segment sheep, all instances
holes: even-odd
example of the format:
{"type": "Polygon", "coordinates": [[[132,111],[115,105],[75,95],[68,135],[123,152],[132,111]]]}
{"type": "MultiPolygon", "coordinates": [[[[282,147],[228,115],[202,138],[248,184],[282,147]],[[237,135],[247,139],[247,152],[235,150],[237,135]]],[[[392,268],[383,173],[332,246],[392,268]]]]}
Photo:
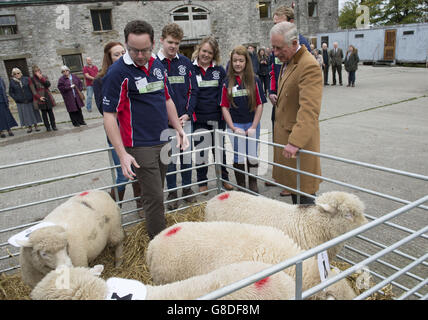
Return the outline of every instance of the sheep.
{"type": "MultiPolygon", "coordinates": [[[[164,230],[151,240],[146,251],[146,262],[153,280],[155,284],[163,284],[181,280],[194,276],[207,273],[222,266],[243,261],[259,261],[271,264],[276,264],[293,257],[303,252],[294,241],[280,230],[272,227],[221,221],[219,222],[184,222],[176,224],[164,230]]],[[[313,298],[318,299],[332,298],[337,299],[349,299],[355,297],[355,293],[344,278],[343,279],[329,287],[328,291],[320,292],[313,298]]],[[[303,261],[303,282],[302,286],[304,290],[311,288],[321,281],[315,256],[303,261]]],[[[295,278],[295,266],[283,270],[293,278],[295,278]]]]}
{"type": "Polygon", "coordinates": [[[106,191],[91,190],[72,197],[57,207],[45,217],[42,223],[49,223],[50,225],[32,231],[26,238],[16,239],[16,243],[21,246],[19,259],[21,267],[21,274],[24,282],[32,288],[50,271],[55,269],[60,265],[86,266],[102,252],[107,244],[115,247],[116,266],[120,266],[123,249],[123,241],[125,234],[121,224],[121,219],[119,207],[106,191]]]}
{"type": "MultiPolygon", "coordinates": [[[[238,191],[232,191],[215,196],[207,202],[205,213],[205,221],[230,221],[270,226],[278,228],[288,235],[304,250],[308,250],[343,234],[368,222],[364,215],[364,205],[358,197],[350,193],[335,191],[324,193],[317,197],[314,205],[292,205],[279,201],[238,191]]],[[[333,259],[343,247],[343,242],[328,249],[329,259],[333,259]]]]}
{"type": "MultiPolygon", "coordinates": [[[[106,281],[98,277],[102,271],[102,265],[98,265],[91,269],[83,267],[65,267],[50,272],[37,284],[30,294],[31,299],[36,300],[96,300],[125,298],[135,300],[137,298],[151,300],[186,300],[195,299],[213,291],[270,267],[270,265],[264,263],[247,261],[224,266],[209,273],[173,283],[159,286],[144,285],[140,281],[116,278],[111,278],[106,281]],[[128,286],[136,287],[143,293],[138,296],[133,291],[133,297],[129,296],[130,291],[113,294],[117,291],[111,288],[110,284],[114,284],[123,282],[128,286]]],[[[286,300],[293,299],[295,295],[295,284],[290,276],[280,272],[263,279],[221,298],[225,300],[266,300],[286,300]]]]}

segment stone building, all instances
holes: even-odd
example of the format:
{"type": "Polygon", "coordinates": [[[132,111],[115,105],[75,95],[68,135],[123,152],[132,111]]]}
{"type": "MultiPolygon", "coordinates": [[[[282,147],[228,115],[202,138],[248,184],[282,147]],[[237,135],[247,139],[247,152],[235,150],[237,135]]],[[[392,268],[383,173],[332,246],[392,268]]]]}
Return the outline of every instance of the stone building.
{"type": "Polygon", "coordinates": [[[316,33],[336,30],[338,22],[338,0],[300,0],[296,1],[280,0],[210,0],[94,1],[83,1],[67,0],[63,1],[45,0],[0,0],[0,74],[7,83],[13,67],[18,66],[27,76],[31,71],[31,65],[36,64],[51,78],[54,88],[60,75],[60,67],[64,64],[68,65],[74,74],[81,76],[85,58],[90,55],[96,65],[100,67],[103,54],[103,45],[112,40],[124,41],[123,30],[128,21],[136,19],[147,20],[155,29],[155,54],[158,50],[159,38],[162,27],[167,23],[173,21],[181,25],[186,33],[180,49],[182,53],[190,56],[199,40],[206,35],[214,35],[219,41],[223,66],[227,63],[229,51],[238,44],[251,44],[265,47],[269,46],[269,30],[273,26],[272,13],[280,5],[294,6],[299,32],[316,42],[316,33]]]}

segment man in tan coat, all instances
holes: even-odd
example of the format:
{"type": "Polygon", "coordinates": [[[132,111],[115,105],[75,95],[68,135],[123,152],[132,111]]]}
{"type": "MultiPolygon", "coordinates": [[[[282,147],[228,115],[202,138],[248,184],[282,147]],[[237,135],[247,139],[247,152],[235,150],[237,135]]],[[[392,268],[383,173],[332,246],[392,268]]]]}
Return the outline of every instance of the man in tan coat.
{"type": "MultiPolygon", "coordinates": [[[[321,106],[323,83],[322,73],[317,62],[304,46],[300,46],[296,26],[288,22],[281,22],[272,28],[270,34],[271,43],[276,57],[283,63],[278,84],[278,96],[274,129],[274,142],[285,146],[284,148],[274,147],[274,162],[289,167],[296,168],[296,155],[300,149],[319,152],[320,147],[319,115],[321,106]]],[[[273,178],[279,183],[295,189],[297,185],[296,173],[286,169],[273,166],[273,178]]],[[[320,161],[319,157],[306,154],[300,154],[300,169],[316,175],[321,175],[320,161]]],[[[300,190],[307,194],[314,195],[318,191],[321,180],[300,173],[300,190]]],[[[301,203],[314,203],[314,198],[301,195],[301,203]]],[[[297,195],[293,192],[292,197],[293,203],[297,203],[297,195]]]]}

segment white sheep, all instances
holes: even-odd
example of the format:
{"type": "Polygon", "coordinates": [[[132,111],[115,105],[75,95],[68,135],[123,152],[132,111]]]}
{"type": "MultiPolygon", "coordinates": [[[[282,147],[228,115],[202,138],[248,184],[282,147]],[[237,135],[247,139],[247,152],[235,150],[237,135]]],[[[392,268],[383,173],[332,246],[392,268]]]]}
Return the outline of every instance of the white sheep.
{"type": "MultiPolygon", "coordinates": [[[[314,205],[293,205],[260,196],[254,196],[247,193],[236,191],[231,191],[215,196],[207,202],[205,213],[205,221],[229,221],[270,226],[278,228],[288,235],[304,250],[310,249],[341,235],[368,222],[364,216],[364,205],[358,197],[349,193],[336,191],[324,193],[317,197],[314,205]]],[[[328,249],[329,259],[333,259],[342,248],[343,243],[328,249]]]]}
{"type": "MultiPolygon", "coordinates": [[[[30,295],[33,300],[91,300],[118,299],[177,300],[188,300],[197,298],[263,270],[271,266],[264,263],[247,261],[224,266],[209,273],[173,283],[159,286],[144,285],[140,281],[116,278],[111,278],[106,281],[98,277],[102,270],[102,264],[91,269],[83,267],[66,267],[51,271],[40,281],[32,291],[30,295]],[[125,286],[125,291],[119,292],[119,285],[125,286]],[[114,289],[109,285],[113,283],[114,289]]],[[[286,300],[293,299],[295,295],[295,284],[291,277],[282,272],[280,272],[263,279],[221,298],[225,300],[286,300]]]]}
{"type": "MultiPolygon", "coordinates": [[[[293,257],[303,252],[294,241],[280,230],[272,227],[230,222],[182,222],[174,225],[162,231],[149,243],[146,253],[146,259],[149,270],[155,284],[163,284],[181,280],[194,276],[204,274],[223,266],[242,261],[259,261],[270,264],[276,264],[293,257]]],[[[338,299],[352,299],[356,295],[344,278],[331,286],[326,291],[318,293],[314,298],[319,299],[333,298],[338,299]]],[[[303,289],[306,290],[321,282],[316,259],[312,257],[303,261],[303,289]]],[[[283,270],[294,279],[295,275],[295,266],[283,270]]]]}
{"type": "Polygon", "coordinates": [[[20,255],[21,274],[24,282],[33,288],[49,271],[56,269],[60,265],[86,266],[102,252],[107,245],[116,247],[115,252],[116,266],[120,266],[123,249],[122,243],[125,235],[121,223],[120,211],[117,205],[107,192],[96,190],[91,190],[72,197],[56,208],[44,218],[43,222],[51,225],[37,229],[29,234],[26,238],[16,239],[16,243],[21,246],[20,255]]]}

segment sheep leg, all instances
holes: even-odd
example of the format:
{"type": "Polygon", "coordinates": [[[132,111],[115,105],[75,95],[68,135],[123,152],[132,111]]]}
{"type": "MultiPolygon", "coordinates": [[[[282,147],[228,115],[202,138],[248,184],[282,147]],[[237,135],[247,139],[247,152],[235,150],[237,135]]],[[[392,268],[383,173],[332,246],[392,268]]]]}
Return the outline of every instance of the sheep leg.
{"type": "Polygon", "coordinates": [[[115,251],[115,267],[117,268],[121,266],[123,261],[123,242],[121,242],[116,246],[115,251]]]}

